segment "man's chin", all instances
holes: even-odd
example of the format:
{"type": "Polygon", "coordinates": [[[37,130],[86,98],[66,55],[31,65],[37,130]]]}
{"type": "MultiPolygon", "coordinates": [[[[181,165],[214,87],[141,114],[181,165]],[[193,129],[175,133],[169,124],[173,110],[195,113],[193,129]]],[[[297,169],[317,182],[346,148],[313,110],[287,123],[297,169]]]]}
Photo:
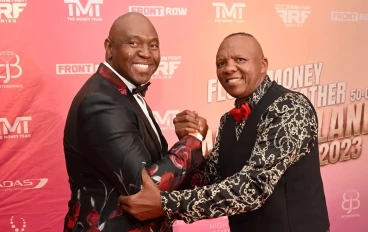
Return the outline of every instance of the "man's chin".
{"type": "Polygon", "coordinates": [[[134,84],[140,85],[145,84],[150,81],[151,77],[151,74],[147,75],[147,74],[143,75],[135,75],[133,79],[135,80],[135,83],[134,84]]]}
{"type": "Polygon", "coordinates": [[[228,88],[224,88],[228,95],[229,95],[234,98],[239,99],[237,98],[242,98],[243,94],[244,96],[244,90],[243,92],[242,88],[235,87],[232,87],[228,88]]]}

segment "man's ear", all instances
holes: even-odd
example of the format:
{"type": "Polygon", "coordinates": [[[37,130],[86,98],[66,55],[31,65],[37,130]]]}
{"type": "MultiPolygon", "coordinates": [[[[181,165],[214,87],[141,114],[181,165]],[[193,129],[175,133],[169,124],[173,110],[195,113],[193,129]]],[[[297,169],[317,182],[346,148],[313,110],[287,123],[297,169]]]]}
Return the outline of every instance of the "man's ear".
{"type": "Polygon", "coordinates": [[[268,59],[265,57],[263,57],[261,61],[261,73],[266,73],[268,68],[268,59]]]}
{"type": "Polygon", "coordinates": [[[111,40],[108,38],[106,38],[104,42],[104,45],[107,58],[110,59],[112,58],[112,51],[113,47],[111,46],[113,46],[111,40]]]}

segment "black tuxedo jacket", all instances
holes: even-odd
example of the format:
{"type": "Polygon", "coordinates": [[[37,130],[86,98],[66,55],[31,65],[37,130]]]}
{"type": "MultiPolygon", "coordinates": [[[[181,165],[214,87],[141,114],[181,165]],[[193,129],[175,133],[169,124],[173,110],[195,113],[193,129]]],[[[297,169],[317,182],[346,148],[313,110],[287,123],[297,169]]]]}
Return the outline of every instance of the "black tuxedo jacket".
{"type": "Polygon", "coordinates": [[[90,77],[74,98],[69,111],[64,132],[64,151],[71,192],[71,198],[68,205],[69,209],[65,218],[64,231],[139,231],[171,231],[171,224],[164,218],[141,222],[129,215],[121,212],[118,199],[120,195],[128,195],[137,193],[141,187],[141,170],[145,168],[161,191],[170,191],[178,187],[183,180],[186,173],[201,163],[203,158],[201,146],[201,142],[192,136],[187,136],[179,141],[168,151],[167,143],[149,108],[147,108],[160,137],[161,145],[147,118],[134,97],[122,80],[117,77],[109,68],[102,63],[95,74],[90,77]]]}

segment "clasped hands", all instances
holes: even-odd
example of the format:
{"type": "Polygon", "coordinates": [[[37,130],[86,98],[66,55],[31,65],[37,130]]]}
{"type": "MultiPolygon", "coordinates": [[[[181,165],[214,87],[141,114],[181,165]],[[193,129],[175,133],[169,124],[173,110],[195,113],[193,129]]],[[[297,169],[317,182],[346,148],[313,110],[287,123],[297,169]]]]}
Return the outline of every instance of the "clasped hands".
{"type": "MultiPolygon", "coordinates": [[[[148,174],[145,169],[142,172],[142,182],[143,188],[136,194],[128,196],[121,196],[119,198],[123,212],[128,213],[132,215],[136,218],[141,221],[160,217],[164,215],[164,213],[161,202],[161,196],[160,191],[154,183],[148,174]]],[[[199,116],[197,112],[193,111],[186,110],[178,114],[177,114],[173,121],[175,127],[175,131],[177,136],[179,140],[190,133],[194,133],[198,132],[205,138],[207,134],[208,128],[207,122],[205,118],[199,116]]]]}

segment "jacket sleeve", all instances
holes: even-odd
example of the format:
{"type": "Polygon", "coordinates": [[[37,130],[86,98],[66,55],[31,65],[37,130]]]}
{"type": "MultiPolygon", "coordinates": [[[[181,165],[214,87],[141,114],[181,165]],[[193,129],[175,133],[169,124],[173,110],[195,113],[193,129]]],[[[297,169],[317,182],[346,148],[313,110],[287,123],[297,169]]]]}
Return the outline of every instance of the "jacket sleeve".
{"type": "Polygon", "coordinates": [[[181,184],[177,190],[191,189],[208,185],[219,183],[221,179],[220,175],[220,171],[218,163],[219,153],[219,149],[220,141],[222,133],[222,129],[225,123],[229,113],[225,113],[221,118],[218,130],[218,134],[215,140],[215,144],[211,152],[198,167],[193,169],[193,171],[187,174],[186,180],[181,184]]]}
{"type": "Polygon", "coordinates": [[[84,98],[80,105],[78,113],[80,126],[79,137],[88,149],[88,155],[85,157],[100,170],[115,186],[123,195],[128,195],[137,193],[141,188],[142,181],[141,176],[142,169],[146,168],[148,172],[161,191],[170,191],[176,188],[182,181],[186,173],[202,162],[203,158],[201,147],[201,142],[193,136],[188,135],[179,141],[169,150],[169,154],[162,159],[155,163],[150,163],[150,155],[143,142],[139,134],[138,127],[138,117],[129,106],[120,104],[110,97],[104,94],[98,93],[94,93],[84,98]]]}

